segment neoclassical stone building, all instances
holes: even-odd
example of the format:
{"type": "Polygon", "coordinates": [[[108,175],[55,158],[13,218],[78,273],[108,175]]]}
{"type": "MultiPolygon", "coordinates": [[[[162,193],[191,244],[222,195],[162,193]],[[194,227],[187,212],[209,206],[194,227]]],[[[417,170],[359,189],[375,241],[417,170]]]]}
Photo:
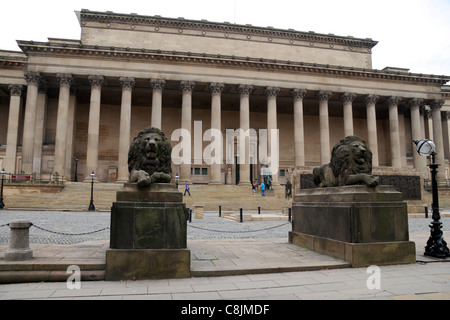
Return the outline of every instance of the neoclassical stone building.
{"type": "Polygon", "coordinates": [[[140,130],[150,125],[160,127],[175,147],[181,140],[171,134],[181,127],[191,133],[191,163],[173,164],[173,170],[181,179],[201,183],[245,184],[260,176],[263,165],[258,155],[260,146],[258,133],[263,129],[279,129],[279,170],[273,174],[275,183],[284,183],[289,173],[311,173],[313,166],[329,162],[331,149],[338,140],[347,135],[358,135],[366,141],[373,152],[374,173],[386,175],[428,175],[425,159],[417,156],[412,139],[431,138],[437,143],[437,159],[440,164],[439,179],[447,179],[450,154],[450,123],[447,115],[450,110],[450,90],[445,85],[450,77],[411,73],[406,69],[388,67],[381,70],[372,69],[372,48],[378,43],[374,40],[263,27],[138,15],[84,10],[77,13],[81,28],[81,40],[49,38],[47,42],[18,41],[21,52],[0,50],[0,165],[8,173],[35,173],[40,176],[59,173],[68,179],[82,181],[93,171],[100,182],[122,182],[128,179],[127,156],[129,143],[140,130]],[[194,147],[200,145],[203,151],[211,142],[202,136],[210,127],[223,132],[222,146],[223,150],[222,164],[212,164],[194,147]],[[226,130],[254,129],[255,137],[247,139],[245,156],[237,157],[237,139],[226,141],[226,130]]]}

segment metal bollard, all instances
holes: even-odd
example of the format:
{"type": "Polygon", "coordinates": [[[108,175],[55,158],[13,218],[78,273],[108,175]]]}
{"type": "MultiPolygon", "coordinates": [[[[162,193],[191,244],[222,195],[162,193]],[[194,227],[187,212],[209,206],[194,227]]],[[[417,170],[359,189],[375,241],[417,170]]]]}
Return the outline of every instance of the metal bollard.
{"type": "Polygon", "coordinates": [[[29,246],[29,229],[32,225],[30,221],[18,220],[12,222],[8,224],[10,228],[10,236],[9,245],[8,249],[4,252],[4,259],[10,261],[14,261],[29,260],[33,258],[33,253],[29,246]]]}
{"type": "Polygon", "coordinates": [[[428,218],[428,208],[429,207],[425,206],[425,218],[428,218]]]}
{"type": "Polygon", "coordinates": [[[260,208],[262,207],[258,206],[258,214],[260,214],[260,208]]]}
{"type": "Polygon", "coordinates": [[[192,211],[193,210],[189,209],[189,222],[192,222],[192,211]]]}
{"type": "Polygon", "coordinates": [[[291,222],[291,208],[289,208],[288,221],[291,222]]]}
{"type": "Polygon", "coordinates": [[[243,220],[243,215],[242,208],[240,208],[240,221],[242,224],[243,220]]]}
{"type": "Polygon", "coordinates": [[[221,206],[219,206],[219,217],[221,217],[221,206]]]}

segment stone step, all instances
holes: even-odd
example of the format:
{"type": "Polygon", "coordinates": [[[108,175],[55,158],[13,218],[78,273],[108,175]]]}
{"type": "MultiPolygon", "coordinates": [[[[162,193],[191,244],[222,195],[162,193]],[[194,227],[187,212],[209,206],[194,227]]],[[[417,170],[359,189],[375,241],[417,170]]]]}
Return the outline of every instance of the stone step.
{"type": "MultiPolygon", "coordinates": [[[[221,206],[223,210],[239,210],[240,208],[257,211],[259,206],[263,210],[281,210],[285,201],[284,196],[284,188],[276,185],[272,196],[262,197],[260,193],[252,195],[251,186],[219,185],[190,185],[191,196],[186,195],[183,200],[186,204],[186,206],[193,209],[195,204],[203,204],[206,211],[217,210],[221,206]]],[[[20,193],[12,194],[5,193],[4,201],[6,209],[31,209],[85,211],[89,206],[91,194],[91,183],[81,183],[67,182],[64,188],[59,192],[49,193],[40,192],[37,190],[24,190],[20,193]]],[[[113,202],[116,201],[116,192],[123,186],[120,184],[94,183],[93,201],[97,211],[109,211],[113,202]]],[[[184,193],[184,186],[179,185],[179,191],[184,193]]]]}

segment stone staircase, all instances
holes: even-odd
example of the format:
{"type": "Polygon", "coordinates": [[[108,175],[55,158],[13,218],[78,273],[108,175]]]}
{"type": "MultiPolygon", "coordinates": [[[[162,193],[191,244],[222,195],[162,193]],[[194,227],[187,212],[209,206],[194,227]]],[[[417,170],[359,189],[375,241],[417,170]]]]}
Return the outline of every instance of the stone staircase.
{"type": "MultiPolygon", "coordinates": [[[[8,186],[5,186],[6,192],[6,197],[4,195],[5,209],[51,210],[74,211],[87,211],[91,197],[91,184],[80,182],[66,182],[64,188],[43,192],[37,186],[33,188],[26,187],[19,193],[8,194],[7,190],[8,186]]],[[[122,184],[95,183],[93,195],[94,203],[96,210],[103,211],[110,211],[111,206],[116,197],[116,191],[122,187],[122,184]]]]}
{"type": "MultiPolygon", "coordinates": [[[[246,211],[250,211],[257,212],[259,206],[262,211],[281,211],[285,203],[284,186],[275,186],[273,191],[266,192],[266,196],[262,198],[260,191],[252,196],[252,190],[250,185],[246,186],[230,185],[192,185],[190,188],[191,197],[186,193],[184,200],[186,206],[193,209],[195,205],[204,205],[204,211],[217,211],[221,205],[222,211],[237,211],[241,208],[246,211]]],[[[179,185],[179,190],[184,193],[184,186],[179,185]]]]}
{"type": "MultiPolygon", "coordinates": [[[[191,196],[186,195],[183,199],[187,207],[193,210],[195,205],[203,205],[205,211],[218,211],[219,205],[223,211],[239,211],[240,207],[245,212],[257,212],[259,206],[262,211],[281,211],[285,208],[290,207],[291,203],[284,198],[284,186],[274,186],[274,191],[266,193],[266,197],[262,197],[259,192],[252,196],[251,186],[223,185],[207,185],[195,184],[190,186],[191,196]]],[[[5,209],[42,210],[87,211],[90,202],[91,192],[91,184],[80,182],[66,182],[63,188],[51,188],[43,186],[23,187],[14,186],[14,191],[11,186],[5,184],[4,197],[5,209]]],[[[97,211],[110,211],[112,204],[116,199],[116,192],[122,188],[122,184],[106,183],[94,183],[94,204],[97,211]]],[[[431,194],[424,190],[423,201],[408,201],[408,214],[420,217],[424,216],[424,206],[428,206],[430,218],[431,216],[431,194]]],[[[450,210],[450,190],[439,190],[439,201],[441,210],[450,210]]],[[[179,190],[184,193],[184,185],[180,185],[179,190]]],[[[449,216],[448,212],[441,216],[449,216]]]]}
{"type": "MultiPolygon", "coordinates": [[[[266,197],[262,197],[260,193],[252,196],[251,186],[221,185],[194,185],[190,186],[191,197],[186,194],[183,200],[188,208],[194,209],[194,205],[203,205],[205,211],[216,211],[221,206],[223,211],[236,211],[243,207],[243,210],[257,212],[259,206],[262,211],[281,211],[285,204],[284,193],[284,187],[280,186],[275,186],[273,192],[269,192],[266,197]]],[[[15,192],[10,191],[6,184],[4,195],[5,209],[44,210],[83,211],[87,211],[90,202],[91,194],[91,184],[80,182],[67,182],[63,188],[55,188],[51,191],[43,191],[38,187],[28,188],[24,188],[17,192],[17,187],[15,192]]],[[[97,211],[110,211],[113,202],[116,201],[116,193],[122,186],[122,184],[106,183],[94,183],[94,190],[93,194],[94,204],[97,211]]],[[[184,185],[179,185],[180,192],[184,192],[184,185]]]]}

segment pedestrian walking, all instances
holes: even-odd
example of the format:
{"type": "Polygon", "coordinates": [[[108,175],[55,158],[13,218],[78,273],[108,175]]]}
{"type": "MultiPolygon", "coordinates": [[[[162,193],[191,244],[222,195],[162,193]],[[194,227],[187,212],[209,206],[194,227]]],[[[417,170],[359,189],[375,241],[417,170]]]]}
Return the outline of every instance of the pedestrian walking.
{"type": "Polygon", "coordinates": [[[265,185],[263,181],[261,184],[261,193],[264,198],[265,195],[265,185]]]}
{"type": "Polygon", "coordinates": [[[185,196],[187,191],[188,195],[189,193],[189,196],[191,196],[189,188],[189,184],[187,181],[186,183],[184,195],[185,196]]]}
{"type": "Polygon", "coordinates": [[[252,184],[252,196],[254,196],[256,192],[256,184],[257,186],[255,179],[252,184]]]}

